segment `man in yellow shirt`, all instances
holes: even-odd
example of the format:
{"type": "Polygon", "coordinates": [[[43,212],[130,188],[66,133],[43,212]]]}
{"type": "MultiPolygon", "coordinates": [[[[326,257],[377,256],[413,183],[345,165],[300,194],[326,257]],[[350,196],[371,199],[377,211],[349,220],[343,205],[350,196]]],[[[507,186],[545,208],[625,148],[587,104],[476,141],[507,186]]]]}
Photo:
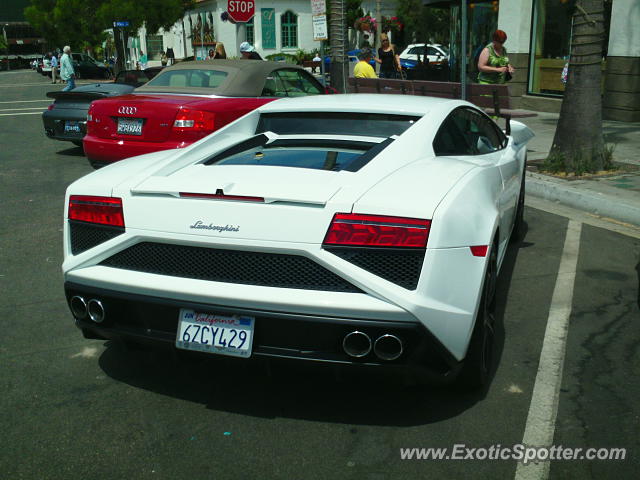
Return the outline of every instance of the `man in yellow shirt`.
{"type": "Polygon", "coordinates": [[[363,48],[358,55],[359,61],[356,65],[354,69],[354,77],[359,78],[377,78],[375,71],[369,63],[372,57],[371,49],[367,48],[363,48]]]}

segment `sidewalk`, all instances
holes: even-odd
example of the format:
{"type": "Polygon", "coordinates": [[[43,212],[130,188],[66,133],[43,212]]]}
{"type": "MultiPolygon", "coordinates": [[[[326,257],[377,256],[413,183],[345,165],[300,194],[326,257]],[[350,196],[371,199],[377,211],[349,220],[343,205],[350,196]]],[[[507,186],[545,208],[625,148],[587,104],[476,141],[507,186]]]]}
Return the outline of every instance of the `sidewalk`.
{"type": "MultiPolygon", "coordinates": [[[[614,158],[616,162],[637,166],[639,170],[605,177],[587,179],[565,180],[531,171],[527,171],[527,194],[575,208],[600,216],[607,217],[640,227],[640,123],[631,123],[603,121],[605,142],[615,144],[614,158]]],[[[528,159],[529,163],[546,158],[552,144],[558,118],[558,114],[539,112],[537,117],[522,119],[522,122],[534,131],[536,136],[528,144],[528,159]]]]}

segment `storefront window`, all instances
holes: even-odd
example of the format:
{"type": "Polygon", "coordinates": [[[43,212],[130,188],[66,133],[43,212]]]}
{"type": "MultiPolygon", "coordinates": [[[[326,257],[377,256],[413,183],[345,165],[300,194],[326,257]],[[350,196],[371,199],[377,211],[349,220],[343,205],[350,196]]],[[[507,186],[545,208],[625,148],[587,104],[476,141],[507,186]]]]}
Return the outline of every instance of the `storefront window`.
{"type": "Polygon", "coordinates": [[[163,43],[163,39],[162,35],[146,35],[147,54],[148,60],[160,60],[162,53],[164,50],[163,43]]]}
{"type": "MultiPolygon", "coordinates": [[[[491,42],[492,36],[497,27],[499,4],[497,0],[483,2],[479,1],[469,3],[467,9],[467,40],[466,44],[467,66],[467,77],[469,82],[477,82],[477,59],[482,49],[491,42]]],[[[450,81],[460,81],[460,65],[457,60],[460,56],[461,49],[460,14],[460,6],[452,3],[450,20],[451,26],[450,81]]]]}
{"type": "Polygon", "coordinates": [[[552,95],[562,95],[564,91],[564,85],[561,80],[562,70],[569,58],[570,52],[572,24],[572,15],[575,4],[575,0],[560,1],[556,0],[534,0],[529,78],[529,93],[552,95]]]}

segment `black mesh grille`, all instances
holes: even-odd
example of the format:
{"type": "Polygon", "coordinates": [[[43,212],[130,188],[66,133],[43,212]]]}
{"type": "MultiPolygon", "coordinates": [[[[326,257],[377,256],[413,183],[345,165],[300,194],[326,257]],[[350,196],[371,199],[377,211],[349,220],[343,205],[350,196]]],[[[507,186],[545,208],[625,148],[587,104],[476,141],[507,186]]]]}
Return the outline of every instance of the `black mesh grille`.
{"type": "Polygon", "coordinates": [[[419,249],[388,249],[341,247],[324,247],[330,252],[350,262],[367,271],[407,289],[414,290],[417,286],[424,259],[425,250],[419,249]]]}
{"type": "Polygon", "coordinates": [[[71,250],[74,255],[81,253],[121,234],[125,232],[124,228],[91,224],[75,221],[69,221],[70,230],[71,250]]]}
{"type": "Polygon", "coordinates": [[[311,260],[301,256],[232,250],[143,242],[130,247],[103,261],[101,265],[163,275],[231,283],[301,289],[348,292],[362,292],[358,288],[311,260]]]}

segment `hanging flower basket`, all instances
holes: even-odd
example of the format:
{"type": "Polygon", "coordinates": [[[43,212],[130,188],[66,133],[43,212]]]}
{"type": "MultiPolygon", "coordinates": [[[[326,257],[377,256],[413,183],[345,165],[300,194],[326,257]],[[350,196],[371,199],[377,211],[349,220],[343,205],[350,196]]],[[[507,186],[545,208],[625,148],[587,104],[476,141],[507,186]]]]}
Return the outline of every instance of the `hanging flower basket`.
{"type": "Polygon", "coordinates": [[[365,32],[375,32],[377,28],[377,23],[375,19],[369,15],[365,16],[357,19],[354,24],[354,29],[365,32]]]}
{"type": "Polygon", "coordinates": [[[404,26],[401,22],[397,16],[390,17],[386,17],[382,16],[382,32],[386,33],[390,32],[398,33],[403,30],[404,26]]]}

